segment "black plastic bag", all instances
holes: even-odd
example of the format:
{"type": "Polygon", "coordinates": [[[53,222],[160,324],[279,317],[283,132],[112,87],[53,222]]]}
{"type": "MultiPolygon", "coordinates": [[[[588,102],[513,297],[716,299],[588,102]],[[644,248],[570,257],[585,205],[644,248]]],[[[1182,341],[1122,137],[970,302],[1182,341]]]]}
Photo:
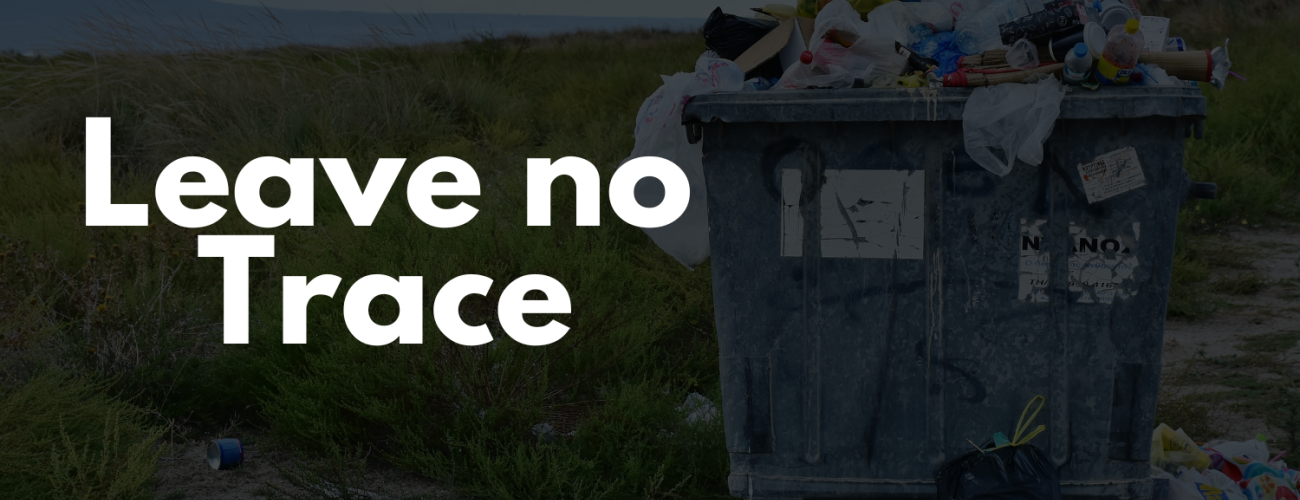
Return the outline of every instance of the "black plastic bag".
{"type": "Polygon", "coordinates": [[[1007,446],[986,452],[977,451],[969,453],[944,465],[936,474],[937,500],[982,500],[1003,499],[1026,500],[1061,500],[1059,473],[1047,457],[1033,445],[1027,445],[1007,446]]]}
{"type": "MultiPolygon", "coordinates": [[[[734,61],[761,39],[776,28],[778,24],[773,22],[750,18],[746,18],[724,13],[719,6],[711,14],[704,24],[703,32],[706,48],[715,52],[722,58],[734,61]]],[[[755,76],[767,78],[779,78],[784,73],[778,58],[774,58],[751,71],[747,76],[755,76]]]]}

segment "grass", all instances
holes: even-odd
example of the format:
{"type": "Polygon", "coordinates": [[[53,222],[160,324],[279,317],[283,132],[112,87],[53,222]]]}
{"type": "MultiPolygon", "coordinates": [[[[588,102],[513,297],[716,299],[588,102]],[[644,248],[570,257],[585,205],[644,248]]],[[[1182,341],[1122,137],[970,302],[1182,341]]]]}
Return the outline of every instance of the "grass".
{"type": "MultiPolygon", "coordinates": [[[[691,426],[677,408],[691,391],[719,397],[708,266],[687,271],[606,208],[600,228],[574,228],[572,186],[557,187],[553,227],[535,228],[524,225],[523,168],[528,157],[580,156],[598,165],[606,178],[632,147],[631,124],[642,100],[658,86],[658,75],[690,67],[702,47],[698,36],[658,32],[561,36],[544,40],[486,38],[452,46],[333,49],[294,48],[189,54],[64,55],[47,62],[8,60],[0,93],[4,153],[13,165],[0,173],[0,184],[25,186],[0,202],[0,223],[8,237],[0,301],[22,345],[22,355],[3,358],[6,380],[23,380],[43,365],[54,364],[113,380],[108,392],[157,413],[180,438],[194,436],[238,415],[304,452],[319,454],[373,442],[378,458],[455,484],[464,491],[495,498],[707,496],[725,494],[726,457],[718,421],[691,426]],[[347,158],[362,180],[369,176],[375,158],[456,156],[476,166],[485,196],[466,200],[481,211],[469,225],[440,231],[416,223],[404,203],[388,202],[371,228],[355,228],[334,193],[318,189],[314,227],[275,229],[277,259],[259,259],[251,265],[251,346],[228,348],[220,344],[220,263],[194,257],[195,231],[175,228],[154,211],[150,228],[84,228],[81,185],[81,133],[85,116],[113,116],[116,202],[150,202],[152,179],[171,158],[200,154],[222,165],[232,178],[244,161],[262,155],[347,158]],[[423,275],[426,299],[451,277],[474,272],[497,280],[486,300],[468,300],[461,311],[469,323],[487,323],[498,340],[477,349],[447,343],[429,320],[421,346],[367,347],[348,336],[338,304],[318,298],[309,308],[309,345],[281,345],[280,276],[343,275],[339,300],[352,281],[370,274],[423,275]],[[559,319],[572,328],[563,341],[545,348],[524,347],[506,338],[496,322],[495,301],[508,281],[533,272],[552,276],[567,285],[575,313],[559,319]],[[547,422],[567,436],[541,443],[529,430],[547,422]]],[[[202,233],[258,234],[234,213],[202,233]]],[[[370,314],[381,325],[396,319],[396,302],[375,301],[370,314]]],[[[288,198],[284,186],[272,186],[261,193],[272,206],[288,198]]]]}
{"type": "Polygon", "coordinates": [[[102,383],[95,383],[56,372],[44,372],[23,385],[0,394],[0,471],[0,489],[10,498],[53,499],[98,499],[131,500],[153,497],[146,488],[156,467],[160,450],[156,445],[164,434],[164,429],[140,409],[106,394],[102,383]]]}
{"type": "MultiPolygon", "coordinates": [[[[0,60],[0,185],[12,187],[0,201],[0,307],[2,416],[0,458],[32,472],[0,477],[36,498],[55,486],[73,496],[147,498],[155,443],[202,436],[235,418],[310,456],[343,458],[281,472],[308,485],[351,485],[361,472],[350,450],[372,446],[370,457],[443,481],[464,493],[490,498],[694,498],[724,496],[728,463],[719,420],[688,424],[680,406],[690,392],[721,400],[708,264],[687,271],[605,207],[600,228],[574,227],[573,188],[557,183],[552,228],[525,226],[522,176],[525,158],[579,156],[597,164],[605,179],[632,147],[631,125],[642,100],[659,85],[658,75],[689,69],[703,47],[698,35],[646,32],[560,36],[541,40],[485,37],[452,45],[239,50],[217,47],[183,55],[140,52],[0,60]],[[478,170],[485,196],[465,200],[481,211],[462,228],[438,230],[417,224],[406,205],[390,198],[371,228],[355,228],[330,188],[317,189],[314,227],[261,230],[243,223],[228,199],[194,199],[190,207],[216,201],[233,212],[203,232],[174,227],[152,208],[150,228],[84,227],[82,135],[86,116],[113,117],[114,202],[151,204],[156,173],[174,158],[198,154],[218,162],[232,178],[246,161],[259,156],[347,158],[360,179],[368,178],[377,157],[409,158],[398,191],[416,162],[442,154],[462,158],[478,170]],[[476,349],[452,345],[426,320],[423,345],[364,346],[347,335],[338,303],[353,281],[370,274],[423,275],[426,303],[449,278],[470,272],[496,280],[487,298],[468,300],[461,311],[469,323],[487,323],[497,340],[476,349]],[[495,300],[511,279],[532,272],[553,276],[568,287],[576,313],[559,319],[573,329],[561,342],[541,349],[517,345],[496,324],[495,300]],[[221,263],[195,257],[195,236],[199,234],[275,234],[276,259],[253,259],[250,270],[251,345],[221,346],[221,263]],[[280,278],[337,274],[345,281],[333,300],[318,298],[308,306],[308,345],[281,345],[280,278]],[[533,435],[539,422],[554,426],[554,437],[533,435]]],[[[1220,183],[1221,199],[1189,203],[1181,220],[1169,314],[1196,317],[1215,310],[1211,268],[1248,268],[1229,254],[1194,245],[1232,225],[1295,215],[1297,110],[1291,90],[1300,68],[1275,63],[1291,54],[1282,29],[1270,26],[1233,41],[1235,65],[1251,82],[1230,82],[1227,92],[1207,91],[1211,105],[1205,141],[1189,141],[1187,165],[1195,180],[1220,183]]],[[[1162,395],[1160,414],[1189,427],[1209,413],[1203,400],[1162,395]]],[[[375,301],[370,314],[380,324],[397,318],[395,301],[375,301]]],[[[261,194],[272,206],[288,199],[284,185],[271,184],[261,194]]]]}
{"type": "Polygon", "coordinates": [[[1231,45],[1234,71],[1248,76],[1248,83],[1233,79],[1223,93],[1208,88],[1209,112],[1204,140],[1188,140],[1186,168],[1194,181],[1218,183],[1220,192],[1218,199],[1190,201],[1180,217],[1178,243],[1169,308],[1170,316],[1193,318],[1204,317],[1221,307],[1214,294],[1247,295],[1255,293],[1267,285],[1262,277],[1249,274],[1237,279],[1210,283],[1211,268],[1249,269],[1249,252],[1221,241],[1220,235],[1234,227],[1247,227],[1273,220],[1300,220],[1300,176],[1296,173],[1300,160],[1300,122],[1300,103],[1291,97],[1287,81],[1300,77],[1300,66],[1275,64],[1290,57],[1289,48],[1271,41],[1287,30],[1276,26],[1261,26],[1245,36],[1235,37],[1231,45]]]}

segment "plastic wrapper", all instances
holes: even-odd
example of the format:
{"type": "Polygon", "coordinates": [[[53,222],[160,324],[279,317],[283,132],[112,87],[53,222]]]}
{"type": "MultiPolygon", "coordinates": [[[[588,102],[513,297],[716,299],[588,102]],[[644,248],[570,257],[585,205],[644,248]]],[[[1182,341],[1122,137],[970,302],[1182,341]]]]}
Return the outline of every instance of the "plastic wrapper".
{"type": "MultiPolygon", "coordinates": [[[[690,199],[686,211],[674,222],[666,226],[644,230],[658,246],[685,266],[692,268],[705,260],[710,255],[707,198],[702,162],[703,153],[702,144],[689,144],[686,130],[681,122],[684,106],[691,97],[720,91],[740,91],[745,80],[743,71],[735,63],[728,60],[712,58],[707,55],[697,60],[695,73],[679,73],[670,77],[664,77],[664,84],[644,102],[638,113],[635,131],[635,146],[628,160],[646,156],[657,156],[674,162],[687,176],[690,186],[690,199]]],[[[652,196],[640,188],[647,183],[639,183],[633,194],[645,205],[654,205],[643,200],[652,196]]]]}
{"type": "Polygon", "coordinates": [[[922,55],[935,60],[939,62],[940,75],[946,75],[959,69],[960,62],[964,54],[954,46],[954,33],[950,32],[941,32],[925,38],[913,45],[912,48],[922,55]]]}
{"type": "Polygon", "coordinates": [[[868,13],[868,22],[871,32],[887,37],[909,46],[933,34],[953,30],[953,15],[940,4],[927,2],[900,2],[896,1],[884,4],[868,13]]]}
{"type": "MultiPolygon", "coordinates": [[[[1204,475],[1193,470],[1181,467],[1177,474],[1158,469],[1153,469],[1153,477],[1162,478],[1168,481],[1169,487],[1169,493],[1168,500],[1248,500],[1238,485],[1220,474],[1218,476],[1204,475]]],[[[1218,471],[1207,471],[1213,473],[1218,471]]]]}
{"type": "Polygon", "coordinates": [[[1035,68],[1039,66],[1038,52],[1038,48],[1027,39],[1020,39],[1014,43],[1006,54],[1007,63],[1013,68],[1021,70],[1027,70],[1035,68]]]}
{"type": "Polygon", "coordinates": [[[1279,477],[1268,475],[1262,475],[1251,478],[1243,489],[1246,494],[1245,498],[1252,500],[1295,500],[1300,499],[1300,494],[1297,493],[1295,485],[1279,477]]]}
{"type": "Polygon", "coordinates": [[[1060,105],[1065,95],[1065,87],[1053,77],[1049,76],[1034,84],[1005,84],[978,88],[972,92],[963,112],[963,128],[965,148],[970,157],[981,166],[1000,177],[1009,173],[1016,158],[1030,165],[1038,165],[1043,159],[1043,143],[1050,134],[1060,113],[1060,105]],[[992,149],[1000,149],[1006,159],[997,158],[992,149]]]}
{"type": "Polygon", "coordinates": [[[1198,470],[1207,470],[1211,464],[1211,459],[1198,445],[1180,429],[1175,430],[1163,423],[1153,430],[1150,459],[1152,466],[1169,471],[1173,471],[1182,466],[1198,470]]]}
{"type": "Polygon", "coordinates": [[[1257,462],[1262,464],[1266,464],[1270,457],[1268,448],[1266,442],[1255,439],[1244,441],[1212,441],[1206,444],[1205,448],[1214,450],[1220,453],[1226,458],[1246,458],[1245,463],[1257,462]]]}
{"type": "Polygon", "coordinates": [[[870,82],[883,75],[899,75],[907,65],[906,59],[894,50],[895,42],[891,39],[867,33],[866,24],[861,21],[852,7],[844,0],[835,0],[826,5],[816,21],[812,36],[814,60],[811,64],[798,63],[788,67],[773,90],[794,90],[810,88],[851,88],[856,81],[870,82]],[[836,39],[853,42],[848,48],[826,38],[833,34],[836,39]]]}
{"type": "Polygon", "coordinates": [[[1046,456],[1035,446],[1027,445],[1001,447],[988,452],[977,451],[966,454],[941,468],[936,476],[937,500],[1011,499],[1022,500],[1057,500],[1061,499],[1059,475],[1056,468],[1046,456]]]}
{"type": "Polygon", "coordinates": [[[1224,45],[1216,48],[1211,51],[1211,58],[1213,65],[1211,72],[1211,76],[1210,83],[1219,90],[1223,89],[1231,67],[1231,63],[1228,52],[1228,46],[1229,40],[1225,40],[1224,45]]]}

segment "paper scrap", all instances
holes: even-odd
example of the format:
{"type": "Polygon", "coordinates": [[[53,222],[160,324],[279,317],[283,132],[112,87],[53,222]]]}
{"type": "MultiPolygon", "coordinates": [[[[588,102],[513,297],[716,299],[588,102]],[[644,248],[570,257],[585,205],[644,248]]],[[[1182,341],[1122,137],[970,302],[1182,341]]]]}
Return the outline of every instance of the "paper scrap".
{"type": "Polygon", "coordinates": [[[1079,165],[1078,167],[1089,203],[1095,203],[1132,190],[1146,186],[1145,179],[1135,150],[1131,147],[1127,147],[1101,156],[1091,162],[1079,165]]]}

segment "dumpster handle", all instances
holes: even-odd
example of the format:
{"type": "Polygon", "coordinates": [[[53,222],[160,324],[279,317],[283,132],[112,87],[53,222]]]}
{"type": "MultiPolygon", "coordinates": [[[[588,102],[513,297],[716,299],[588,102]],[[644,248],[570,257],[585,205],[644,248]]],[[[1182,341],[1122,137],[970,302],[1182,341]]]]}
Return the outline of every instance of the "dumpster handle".
{"type": "Polygon", "coordinates": [[[1187,195],[1187,199],[1203,199],[1212,200],[1217,198],[1217,184],[1213,183],[1198,182],[1194,182],[1190,184],[1187,195]]]}
{"type": "Polygon", "coordinates": [[[697,120],[683,123],[684,127],[685,125],[688,143],[692,145],[699,143],[702,139],[703,131],[703,123],[697,120]]]}

